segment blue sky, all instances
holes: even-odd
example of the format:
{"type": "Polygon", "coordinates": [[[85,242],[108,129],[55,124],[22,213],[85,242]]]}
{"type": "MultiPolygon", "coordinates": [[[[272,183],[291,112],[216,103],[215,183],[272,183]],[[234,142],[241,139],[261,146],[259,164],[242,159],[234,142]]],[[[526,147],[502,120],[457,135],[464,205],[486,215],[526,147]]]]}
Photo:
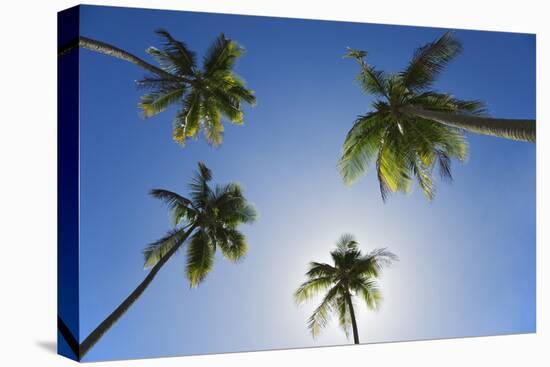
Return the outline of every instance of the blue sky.
{"type": "MultiPolygon", "coordinates": [[[[81,120],[80,337],[82,341],[145,277],[141,252],[144,246],[170,230],[169,214],[163,204],[146,195],[151,188],[164,188],[183,193],[199,159],[213,170],[215,182],[238,181],[261,214],[257,223],[242,228],[251,246],[246,259],[236,266],[218,257],[214,270],[199,288],[190,289],[184,273],[184,252],[171,259],[146,292],[86,356],[85,361],[345,344],[349,343],[335,321],[314,341],[306,327],[306,320],[316,303],[296,307],[291,294],[304,279],[308,261],[329,261],[328,253],[341,233],[354,233],[364,250],[387,246],[402,259],[380,279],[385,300],[380,311],[371,313],[362,303],[357,310],[361,342],[377,342],[529,332],[535,332],[535,145],[469,134],[470,156],[466,164],[453,163],[454,183],[438,182],[436,199],[429,204],[416,186],[410,195],[394,194],[386,204],[382,204],[375,175],[367,175],[351,187],[344,186],[335,168],[341,145],[356,116],[369,110],[371,100],[352,82],[358,70],[355,63],[342,57],[347,46],[368,50],[368,61],[386,71],[396,71],[405,66],[415,48],[440,36],[444,29],[83,6],[81,12],[81,34],[116,45],[147,60],[146,47],[159,44],[153,30],[163,26],[201,56],[220,31],[244,46],[248,52],[237,64],[237,71],[257,94],[258,106],[245,110],[245,126],[227,126],[222,146],[214,150],[201,137],[182,148],[170,140],[174,108],[144,121],[136,107],[141,93],[134,85],[145,73],[134,65],[85,50],[81,51],[81,120]]],[[[457,30],[455,35],[462,40],[465,51],[446,71],[434,87],[465,99],[483,99],[492,115],[505,118],[535,118],[535,35],[457,30]]]]}

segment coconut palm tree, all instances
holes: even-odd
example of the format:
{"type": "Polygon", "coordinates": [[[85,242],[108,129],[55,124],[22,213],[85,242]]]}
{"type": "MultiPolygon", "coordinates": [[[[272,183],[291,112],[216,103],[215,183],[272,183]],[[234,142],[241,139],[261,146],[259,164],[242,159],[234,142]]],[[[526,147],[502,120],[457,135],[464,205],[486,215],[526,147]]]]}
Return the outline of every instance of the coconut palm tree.
{"type": "Polygon", "coordinates": [[[153,57],[159,66],[155,66],[128,52],[106,43],[81,36],[78,41],[59,49],[58,55],[63,56],[78,46],[90,50],[130,62],[146,70],[150,75],[138,82],[138,87],[148,90],[141,98],[139,105],[144,117],[151,117],[163,111],[172,104],[179,104],[179,109],[174,120],[173,139],[183,145],[187,138],[196,137],[202,129],[208,142],[215,147],[221,144],[224,129],[222,117],[234,124],[241,125],[245,121],[241,105],[243,101],[251,105],[256,103],[254,92],[246,88],[243,80],[233,72],[237,60],[245,50],[235,42],[220,34],[206,53],[201,68],[197,66],[196,54],[187,48],[186,44],[173,38],[171,34],[163,29],[156,31],[163,43],[162,48],[150,47],[145,51],[153,57]]]}
{"type": "Polygon", "coordinates": [[[340,325],[348,338],[350,326],[352,330],[355,344],[359,344],[359,338],[353,298],[358,297],[364,301],[369,309],[377,309],[381,301],[381,294],[376,279],[380,274],[382,267],[398,260],[397,256],[383,248],[374,250],[366,254],[362,253],[354,237],[349,234],[343,234],[337,243],[336,249],[330,252],[334,264],[311,262],[306,276],[308,280],[301,285],[295,293],[295,301],[300,304],[322,293],[324,297],[319,305],[308,320],[308,326],[314,338],[327,324],[332,311],[338,315],[340,325]]]}
{"type": "Polygon", "coordinates": [[[365,62],[366,51],[349,49],[346,56],[355,59],[359,64],[360,72],[357,78],[361,87],[365,93],[374,95],[377,99],[373,102],[371,111],[358,117],[345,139],[339,169],[345,182],[350,185],[360,176],[364,174],[370,164],[375,163],[382,199],[385,200],[390,192],[407,192],[413,179],[417,180],[427,199],[431,200],[434,196],[433,169],[437,164],[441,178],[452,180],[451,159],[465,160],[467,156],[467,144],[463,134],[464,131],[522,141],[535,142],[535,120],[492,119],[486,116],[483,102],[458,99],[449,94],[437,92],[431,89],[438,76],[444,69],[462,50],[461,43],[448,31],[437,40],[417,49],[408,65],[402,72],[391,74],[386,73],[365,62]]]}
{"type": "Polygon", "coordinates": [[[209,185],[213,173],[202,163],[198,163],[198,171],[189,185],[189,197],[185,197],[171,191],[160,189],[151,190],[151,195],[167,203],[171,211],[174,228],[162,238],[147,246],[144,251],[145,268],[151,269],[145,278],[131,294],[109,315],[90,334],[80,345],[79,356],[84,356],[142,294],[165,264],[183,245],[187,244],[186,274],[191,286],[196,288],[213,268],[215,251],[219,248],[224,257],[233,262],[239,261],[247,253],[247,244],[245,236],[237,229],[240,224],[253,222],[257,216],[253,206],[247,202],[239,185],[235,183],[213,187],[209,185]]]}

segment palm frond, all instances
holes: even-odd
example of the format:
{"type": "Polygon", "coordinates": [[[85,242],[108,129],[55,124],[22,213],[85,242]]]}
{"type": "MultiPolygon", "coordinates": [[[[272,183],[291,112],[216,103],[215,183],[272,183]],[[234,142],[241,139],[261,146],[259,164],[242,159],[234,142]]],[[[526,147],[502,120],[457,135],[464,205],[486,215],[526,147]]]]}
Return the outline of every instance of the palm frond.
{"type": "Polygon", "coordinates": [[[359,62],[360,64],[364,62],[364,58],[369,54],[367,52],[363,50],[355,49],[348,47],[345,56],[344,54],[344,58],[352,58],[359,62]]]}
{"type": "Polygon", "coordinates": [[[192,89],[184,98],[183,104],[184,106],[182,110],[178,111],[174,120],[173,137],[174,141],[184,146],[187,137],[195,137],[199,131],[200,127],[201,97],[200,93],[192,89]]]}
{"type": "Polygon", "coordinates": [[[205,75],[210,76],[217,72],[226,72],[231,70],[235,64],[237,58],[241,56],[244,50],[235,42],[226,38],[222,32],[207,51],[203,65],[205,75]]]}
{"type": "Polygon", "coordinates": [[[217,90],[226,94],[231,98],[238,100],[242,100],[251,105],[256,104],[256,98],[253,91],[247,88],[244,81],[232,71],[226,71],[228,72],[218,73],[212,76],[207,79],[209,88],[209,90],[217,90]]]}
{"type": "Polygon", "coordinates": [[[197,176],[200,180],[202,182],[208,182],[212,180],[212,173],[210,169],[202,162],[198,162],[198,167],[197,176]]]}
{"type": "Polygon", "coordinates": [[[487,115],[487,110],[486,105],[483,101],[477,100],[464,100],[453,98],[449,101],[456,106],[456,113],[469,114],[479,116],[487,115]]]}
{"type": "Polygon", "coordinates": [[[223,255],[229,260],[235,262],[239,261],[244,257],[248,250],[248,245],[246,241],[246,237],[242,233],[235,229],[231,228],[224,228],[223,231],[223,240],[216,242],[221,250],[223,255]]]}
{"type": "Polygon", "coordinates": [[[211,200],[217,208],[218,217],[222,219],[227,227],[233,228],[241,224],[251,223],[255,221],[258,215],[255,207],[246,200],[239,184],[235,183],[229,183],[229,184],[217,187],[210,192],[211,200]]]}
{"type": "Polygon", "coordinates": [[[195,67],[196,61],[195,53],[189,50],[183,42],[175,40],[170,34],[170,33],[163,29],[160,29],[155,32],[164,40],[163,48],[164,54],[168,56],[177,68],[176,72],[180,75],[189,75],[193,73],[195,67]]]}
{"type": "Polygon", "coordinates": [[[367,93],[388,97],[387,86],[387,77],[383,71],[377,70],[372,66],[365,64],[362,67],[361,71],[357,78],[358,81],[363,90],[367,93]]]}
{"type": "Polygon", "coordinates": [[[329,288],[333,285],[333,280],[334,280],[332,276],[323,276],[319,277],[313,278],[301,284],[294,294],[294,298],[297,304],[300,304],[316,296],[329,288]]]}
{"type": "Polygon", "coordinates": [[[373,264],[377,269],[377,275],[382,267],[389,267],[395,262],[399,261],[399,257],[395,254],[385,248],[377,248],[371,251],[365,255],[365,259],[366,258],[374,259],[373,264]]]}
{"type": "Polygon", "coordinates": [[[350,335],[350,330],[352,322],[351,321],[351,315],[348,303],[345,296],[341,295],[335,299],[335,308],[338,314],[339,324],[343,331],[344,331],[347,339],[350,335]]]}
{"type": "Polygon", "coordinates": [[[313,313],[308,320],[307,324],[313,336],[316,337],[319,333],[328,323],[330,315],[333,309],[334,300],[337,295],[339,290],[338,286],[335,286],[329,290],[323,299],[320,305],[315,309],[313,313]]]}
{"type": "Polygon", "coordinates": [[[142,111],[145,117],[151,117],[161,112],[162,112],[172,104],[179,101],[183,96],[186,90],[182,87],[171,90],[155,92],[143,95],[140,100],[139,107],[142,111]]]}
{"type": "Polygon", "coordinates": [[[368,308],[374,310],[378,309],[380,305],[382,300],[382,296],[380,290],[376,281],[372,279],[365,279],[357,284],[354,290],[365,302],[368,308]]]}
{"type": "Polygon", "coordinates": [[[452,181],[451,166],[451,158],[456,158],[460,160],[466,159],[467,155],[467,145],[463,134],[457,130],[432,121],[417,118],[413,118],[406,123],[409,130],[407,137],[408,150],[415,153],[409,155],[409,168],[412,174],[417,180],[425,195],[428,200],[432,200],[435,193],[435,187],[432,176],[432,171],[437,163],[442,180],[452,181]]]}
{"type": "Polygon", "coordinates": [[[371,251],[367,254],[367,256],[376,258],[377,262],[382,265],[385,266],[390,266],[393,262],[398,261],[399,261],[399,257],[397,255],[390,251],[385,247],[383,248],[378,248],[371,251]]]}
{"type": "Polygon", "coordinates": [[[432,85],[440,73],[455,57],[461,53],[462,47],[460,41],[453,36],[452,32],[447,32],[438,39],[419,48],[415,51],[414,55],[407,68],[401,73],[401,77],[405,86],[412,90],[418,90],[426,88],[432,85]]]}
{"type": "Polygon", "coordinates": [[[229,95],[239,98],[243,100],[250,105],[253,106],[256,104],[256,99],[254,91],[245,87],[244,82],[238,79],[234,74],[230,76],[235,80],[230,87],[225,90],[229,95]]]}
{"type": "Polygon", "coordinates": [[[228,93],[224,90],[215,89],[210,92],[212,97],[211,102],[215,104],[221,113],[232,123],[238,125],[242,125],[244,116],[240,106],[240,99],[235,97],[228,93]]]}
{"type": "Polygon", "coordinates": [[[435,190],[432,179],[430,168],[424,163],[417,158],[415,159],[411,159],[410,164],[410,168],[417,180],[427,200],[429,201],[433,200],[435,194],[435,190]]]}
{"type": "Polygon", "coordinates": [[[482,101],[476,100],[463,100],[455,98],[449,94],[439,93],[432,91],[428,91],[414,96],[407,102],[412,105],[420,107],[427,110],[442,112],[476,115],[484,115],[486,112],[486,106],[482,101]]]}
{"type": "Polygon", "coordinates": [[[241,200],[236,210],[232,213],[231,217],[240,224],[250,224],[256,221],[258,217],[258,213],[255,207],[247,202],[241,200]]]}
{"type": "Polygon", "coordinates": [[[439,170],[440,177],[442,180],[451,181],[453,180],[452,172],[451,167],[452,162],[448,154],[442,150],[438,149],[435,150],[436,153],[439,170]]]}
{"type": "Polygon", "coordinates": [[[339,272],[344,272],[345,274],[362,255],[353,236],[348,234],[344,234],[337,243],[336,249],[330,252],[331,257],[334,263],[335,268],[337,268],[339,272]]]}
{"type": "Polygon", "coordinates": [[[390,193],[400,191],[406,193],[409,191],[410,183],[410,177],[408,172],[409,168],[407,164],[410,156],[413,152],[411,152],[408,145],[401,136],[401,132],[395,127],[394,131],[387,129],[379,147],[378,155],[376,163],[376,168],[382,200],[386,201],[390,193]]]}
{"type": "Polygon", "coordinates": [[[306,274],[309,278],[328,277],[335,277],[336,273],[337,273],[337,269],[331,265],[325,263],[311,262],[309,265],[309,269],[306,274]]]}
{"type": "Polygon", "coordinates": [[[177,75],[179,71],[178,65],[174,63],[174,59],[163,51],[153,46],[151,46],[145,50],[148,54],[152,56],[159,65],[161,69],[168,73],[173,75],[177,75]]]}
{"type": "Polygon", "coordinates": [[[400,260],[396,255],[385,248],[378,248],[354,260],[349,272],[351,276],[357,279],[370,278],[375,278],[380,276],[380,273],[383,267],[387,267],[391,266],[393,262],[400,260]]]}
{"type": "Polygon", "coordinates": [[[222,218],[228,227],[234,227],[241,224],[250,224],[257,220],[258,214],[254,206],[247,201],[242,194],[238,194],[230,191],[225,193],[216,200],[217,204],[219,218],[222,218]]]}
{"type": "Polygon", "coordinates": [[[345,252],[351,250],[357,250],[357,246],[358,244],[356,240],[354,235],[347,233],[346,234],[342,234],[336,243],[337,250],[343,252],[345,252]]]}
{"type": "Polygon", "coordinates": [[[164,237],[146,246],[143,251],[144,259],[144,268],[148,268],[154,266],[164,256],[171,250],[176,246],[181,245],[182,241],[184,241],[186,237],[186,232],[187,228],[185,227],[179,229],[168,232],[164,237]]]}
{"type": "Polygon", "coordinates": [[[387,97],[388,96],[386,88],[386,75],[381,71],[377,70],[372,66],[367,64],[364,59],[367,55],[366,51],[354,49],[348,47],[347,52],[343,57],[356,59],[360,66],[360,72],[356,78],[363,90],[367,93],[371,93],[375,95],[383,96],[387,97]]]}
{"type": "Polygon", "coordinates": [[[361,175],[365,174],[368,166],[372,163],[378,151],[384,127],[383,119],[379,113],[370,113],[360,117],[355,121],[354,125],[347,135],[343,145],[343,152],[338,164],[339,171],[344,181],[348,185],[352,183],[361,175]]]}
{"type": "Polygon", "coordinates": [[[224,127],[221,120],[221,115],[220,111],[216,102],[213,98],[208,98],[202,107],[202,110],[204,122],[204,133],[207,140],[209,144],[215,147],[219,146],[223,139],[223,135],[224,127]]]}
{"type": "Polygon", "coordinates": [[[197,207],[204,208],[207,204],[212,191],[208,184],[208,182],[212,180],[212,174],[210,170],[203,162],[198,162],[198,169],[195,173],[193,177],[188,185],[190,190],[190,196],[192,201],[197,207]]]}
{"type": "Polygon", "coordinates": [[[149,194],[154,197],[166,203],[171,210],[178,206],[183,206],[187,207],[191,205],[192,201],[178,194],[168,190],[162,189],[152,189],[149,194]]]}
{"type": "Polygon", "coordinates": [[[349,272],[354,277],[379,277],[380,265],[377,261],[377,258],[374,256],[370,256],[366,255],[361,257],[354,261],[351,267],[349,272]]]}
{"type": "MultiPolygon", "coordinates": [[[[449,127],[427,119],[415,118],[414,121],[415,128],[424,138],[429,140],[433,146],[433,149],[439,149],[443,151],[451,158],[455,158],[461,161],[466,160],[468,155],[468,145],[463,133],[459,130],[451,127],[449,127]]],[[[418,144],[418,138],[414,138],[410,140],[411,145],[418,144]]]]}
{"type": "Polygon", "coordinates": [[[187,276],[192,287],[196,287],[206,276],[212,269],[214,260],[214,249],[209,237],[202,229],[195,232],[190,241],[187,248],[187,263],[186,268],[187,276]]]}
{"type": "Polygon", "coordinates": [[[137,88],[140,89],[164,91],[176,89],[181,87],[181,81],[172,79],[167,79],[161,78],[157,76],[145,76],[143,79],[136,81],[137,88]]]}
{"type": "Polygon", "coordinates": [[[175,225],[179,224],[183,219],[188,218],[194,218],[197,214],[196,210],[192,206],[192,201],[178,194],[168,190],[162,189],[154,189],[150,191],[150,195],[165,202],[171,210],[173,223],[175,225]]]}

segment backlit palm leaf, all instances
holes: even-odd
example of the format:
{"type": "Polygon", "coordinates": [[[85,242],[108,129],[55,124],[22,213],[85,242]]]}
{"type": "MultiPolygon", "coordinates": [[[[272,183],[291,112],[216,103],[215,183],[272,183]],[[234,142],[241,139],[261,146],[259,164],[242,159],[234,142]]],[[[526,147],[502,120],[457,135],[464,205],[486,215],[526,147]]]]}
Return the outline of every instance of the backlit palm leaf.
{"type": "MultiPolygon", "coordinates": [[[[294,292],[294,298],[297,303],[301,304],[324,293],[323,299],[308,320],[307,325],[314,337],[328,324],[331,312],[337,312],[339,323],[348,336],[351,325],[355,323],[353,308],[353,293],[363,299],[369,309],[377,309],[381,300],[381,296],[376,279],[380,274],[382,267],[388,266],[393,262],[398,260],[397,256],[386,249],[376,249],[366,254],[362,253],[354,236],[344,233],[336,243],[336,249],[330,252],[333,264],[311,262],[306,275],[308,279],[294,292]]],[[[358,341],[358,336],[354,335],[356,342],[358,341]]]]}
{"type": "Polygon", "coordinates": [[[376,159],[385,126],[385,123],[379,114],[375,113],[359,117],[350,131],[347,136],[344,144],[342,156],[339,163],[339,168],[346,184],[351,184],[361,175],[366,171],[368,166],[376,159]]]}
{"type": "Polygon", "coordinates": [[[182,242],[186,237],[186,227],[180,229],[172,231],[159,240],[148,245],[143,251],[145,261],[144,268],[148,268],[153,266],[160,261],[160,259],[164,256],[173,248],[182,244],[182,242]]]}
{"type": "Polygon", "coordinates": [[[367,305],[369,309],[376,310],[378,309],[382,300],[382,296],[377,283],[375,281],[368,279],[363,280],[353,287],[357,295],[360,296],[367,305]]]}
{"type": "Polygon", "coordinates": [[[308,320],[308,327],[315,338],[320,332],[328,323],[330,314],[333,310],[333,306],[335,302],[336,297],[339,291],[339,288],[335,286],[328,291],[319,305],[314,311],[308,320]]]}
{"type": "Polygon", "coordinates": [[[294,294],[296,302],[300,304],[315,296],[331,287],[333,283],[333,277],[328,276],[319,277],[313,278],[303,283],[294,294]]]}
{"type": "Polygon", "coordinates": [[[340,326],[345,333],[347,339],[349,338],[350,332],[351,322],[352,324],[351,318],[350,309],[345,297],[341,295],[335,299],[335,305],[336,307],[340,326]]]}

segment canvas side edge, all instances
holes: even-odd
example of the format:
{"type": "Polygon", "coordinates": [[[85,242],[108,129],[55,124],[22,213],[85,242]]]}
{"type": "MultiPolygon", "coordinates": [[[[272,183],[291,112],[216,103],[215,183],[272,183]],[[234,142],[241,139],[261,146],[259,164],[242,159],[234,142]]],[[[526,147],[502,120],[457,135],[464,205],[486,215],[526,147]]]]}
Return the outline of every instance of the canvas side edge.
{"type": "Polygon", "coordinates": [[[58,57],[57,72],[57,81],[58,85],[57,98],[58,126],[57,135],[58,141],[57,152],[58,178],[57,191],[58,196],[57,227],[58,232],[57,261],[57,295],[58,313],[57,348],[58,354],[74,360],[79,360],[79,239],[79,54],[78,45],[80,14],[80,7],[76,6],[62,11],[58,13],[58,51],[76,43],[76,47],[72,47],[69,51],[58,57]]]}

